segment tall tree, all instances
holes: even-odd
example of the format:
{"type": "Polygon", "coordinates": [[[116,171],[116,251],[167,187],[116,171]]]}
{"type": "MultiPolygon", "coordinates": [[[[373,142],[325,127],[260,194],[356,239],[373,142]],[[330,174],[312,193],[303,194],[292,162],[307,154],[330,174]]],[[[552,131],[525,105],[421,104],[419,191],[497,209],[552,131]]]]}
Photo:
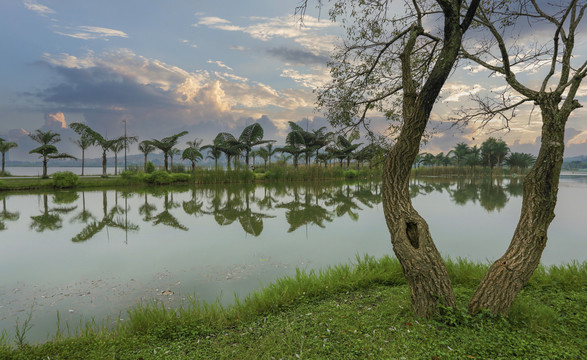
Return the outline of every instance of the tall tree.
{"type": "Polygon", "coordinates": [[[306,143],[302,133],[298,131],[293,130],[288,133],[286,137],[286,146],[276,148],[275,151],[283,153],[287,153],[293,156],[294,167],[297,168],[299,159],[300,156],[308,151],[306,147],[306,143]]]}
{"type": "Polygon", "coordinates": [[[99,146],[102,150],[102,175],[105,176],[107,175],[107,159],[106,154],[111,148],[113,144],[121,141],[125,137],[121,137],[113,139],[108,139],[103,136],[86,125],[81,123],[72,123],[68,126],[81,136],[90,137],[93,141],[93,145],[99,146]]]}
{"type": "Polygon", "coordinates": [[[149,140],[148,142],[163,152],[164,156],[164,166],[166,171],[169,171],[168,160],[170,153],[175,145],[177,144],[179,137],[186,135],[189,131],[183,131],[168,137],[166,137],[160,140],[154,139],[149,140]]]}
{"type": "MultiPolygon", "coordinates": [[[[409,195],[409,179],[413,162],[418,154],[421,141],[433,106],[458,57],[464,32],[468,30],[480,0],[464,1],[460,0],[410,1],[405,3],[406,11],[387,11],[389,1],[352,2],[344,0],[336,0],[330,15],[334,20],[343,18],[348,40],[336,51],[330,64],[333,81],[319,91],[318,105],[325,110],[331,125],[346,127],[368,126],[365,120],[371,110],[378,110],[389,117],[402,119],[399,135],[396,142],[387,155],[383,171],[382,188],[383,208],[393,247],[411,289],[412,304],[416,313],[422,316],[429,316],[436,311],[438,303],[442,302],[447,306],[455,306],[455,298],[447,271],[441,256],[433,242],[426,222],[413,207],[409,195]],[[443,21],[441,33],[430,33],[423,23],[443,21]]],[[[305,9],[306,1],[302,1],[301,9],[305,9]]]]}
{"type": "Polygon", "coordinates": [[[144,155],[144,170],[146,173],[147,169],[147,166],[148,154],[153,152],[156,148],[152,143],[147,140],[140,142],[138,146],[139,151],[143,153],[144,155]]]}
{"type": "Polygon", "coordinates": [[[82,163],[81,176],[84,176],[85,160],[85,150],[89,148],[89,147],[93,145],[93,141],[90,137],[86,136],[80,136],[80,138],[76,139],[71,139],[72,142],[79,147],[82,151],[82,163]]]}
{"type": "Polygon", "coordinates": [[[1,175],[5,177],[5,154],[11,149],[17,147],[17,143],[13,142],[8,142],[3,139],[0,138],[0,152],[2,155],[2,160],[1,175]]]}
{"type": "Polygon", "coordinates": [[[245,152],[245,161],[247,169],[249,169],[249,158],[252,147],[257,146],[263,144],[275,142],[275,140],[263,140],[264,131],[260,124],[256,123],[248,126],[244,129],[239,137],[238,141],[240,142],[242,148],[245,152]]]}
{"type": "Polygon", "coordinates": [[[182,153],[182,159],[185,160],[189,160],[191,163],[192,172],[196,171],[195,170],[195,166],[197,161],[202,159],[204,157],[203,156],[199,150],[199,144],[201,144],[201,141],[194,142],[187,141],[188,146],[182,153]]]}
{"type": "Polygon", "coordinates": [[[514,4],[503,2],[488,3],[480,8],[475,19],[485,38],[463,48],[464,56],[492,72],[502,75],[509,86],[503,91],[513,91],[516,96],[509,96],[504,92],[497,102],[494,94],[489,98],[477,97],[481,110],[468,116],[482,117],[486,122],[496,118],[506,120],[506,127],[520,104],[529,103],[539,106],[542,123],[540,150],[535,163],[524,179],[523,195],[521,215],[509,247],[503,256],[492,265],[469,303],[469,308],[473,313],[485,307],[495,313],[506,313],[518,293],[527,282],[538,265],[547,241],[547,230],[554,217],[560,173],[563,160],[565,126],[572,112],[582,106],[575,98],[583,80],[587,75],[587,61],[576,55],[575,42],[580,23],[587,8],[587,2],[577,0],[550,3],[533,0],[524,0],[514,4]],[[532,48],[516,44],[517,24],[522,22],[531,27],[531,31],[525,30],[524,34],[532,34],[535,25],[541,32],[548,31],[552,34],[551,39],[535,38],[536,42],[530,41],[532,48]],[[546,65],[542,81],[536,81],[535,73],[525,85],[520,72],[541,63],[546,65]]]}
{"type": "Polygon", "coordinates": [[[456,160],[456,164],[459,168],[462,164],[463,166],[463,161],[465,157],[469,152],[469,147],[466,143],[460,142],[462,143],[457,143],[453,151],[453,154],[456,160]]]}
{"type": "Polygon", "coordinates": [[[238,157],[242,153],[243,149],[243,144],[238,140],[231,134],[224,132],[217,134],[214,140],[212,145],[208,145],[201,148],[203,149],[208,148],[213,149],[217,149],[224,153],[227,159],[227,167],[229,171],[231,168],[231,159],[238,157]]]}
{"type": "Polygon", "coordinates": [[[39,154],[43,161],[43,173],[42,177],[45,178],[47,177],[47,164],[49,159],[53,159],[66,158],[77,159],[73,156],[65,153],[59,153],[57,148],[53,144],[61,141],[60,134],[50,131],[43,131],[38,129],[34,133],[30,133],[29,137],[41,145],[41,146],[28,152],[31,154],[39,154]]]}

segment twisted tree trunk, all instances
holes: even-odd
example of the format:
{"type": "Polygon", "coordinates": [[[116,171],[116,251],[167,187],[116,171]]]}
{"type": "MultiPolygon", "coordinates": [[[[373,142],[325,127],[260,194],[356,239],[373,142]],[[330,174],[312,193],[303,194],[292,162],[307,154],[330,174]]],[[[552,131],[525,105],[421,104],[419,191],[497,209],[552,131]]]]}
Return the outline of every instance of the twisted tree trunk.
{"type": "Polygon", "coordinates": [[[554,96],[545,100],[541,107],[543,122],[540,152],[536,161],[529,173],[525,176],[521,214],[519,221],[510,244],[505,254],[492,265],[478,287],[468,306],[471,312],[475,313],[482,309],[487,309],[496,314],[506,314],[518,293],[527,282],[539,264],[542,254],[547,242],[547,230],[555,216],[554,211],[556,205],[560,172],[563,160],[565,124],[570,114],[565,109],[559,110],[558,105],[560,100],[554,96]]]}

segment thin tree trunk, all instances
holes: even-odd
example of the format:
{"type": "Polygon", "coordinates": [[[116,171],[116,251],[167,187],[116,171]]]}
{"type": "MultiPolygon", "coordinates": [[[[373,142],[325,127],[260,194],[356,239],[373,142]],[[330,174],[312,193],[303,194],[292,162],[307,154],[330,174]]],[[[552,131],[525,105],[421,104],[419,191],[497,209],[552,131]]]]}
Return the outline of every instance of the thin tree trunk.
{"type": "Polygon", "coordinates": [[[518,293],[527,282],[539,264],[541,256],[547,241],[547,230],[555,215],[554,210],[556,205],[560,172],[563,160],[565,123],[568,117],[561,113],[555,104],[549,107],[541,106],[543,122],[540,152],[534,166],[524,178],[523,197],[521,215],[510,244],[505,254],[492,265],[478,287],[468,306],[471,312],[475,313],[482,309],[487,309],[496,314],[506,314],[518,293]]]}
{"type": "Polygon", "coordinates": [[[145,152],[144,157],[144,171],[146,174],[147,170],[147,155],[145,152]]]}
{"type": "Polygon", "coordinates": [[[117,153],[116,151],[114,155],[115,159],[115,174],[113,175],[117,175],[117,153]]]}
{"type": "Polygon", "coordinates": [[[42,177],[45,178],[47,177],[47,159],[45,156],[43,159],[43,173],[42,177]]]}
{"type": "Polygon", "coordinates": [[[84,176],[84,172],[85,158],[85,151],[86,150],[82,149],[82,167],[81,176],[84,176]]]}
{"type": "Polygon", "coordinates": [[[103,175],[104,176],[106,176],[107,175],[106,170],[106,166],[107,162],[106,157],[106,152],[104,149],[102,159],[103,175]]]}
{"type": "Polygon", "coordinates": [[[2,153],[2,176],[5,176],[5,153],[2,153]]]}

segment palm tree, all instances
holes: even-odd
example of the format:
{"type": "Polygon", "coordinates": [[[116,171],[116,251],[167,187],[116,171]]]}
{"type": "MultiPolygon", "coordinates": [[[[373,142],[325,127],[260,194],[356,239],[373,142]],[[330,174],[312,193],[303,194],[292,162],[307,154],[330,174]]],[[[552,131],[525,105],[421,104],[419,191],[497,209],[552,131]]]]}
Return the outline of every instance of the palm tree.
{"type": "Polygon", "coordinates": [[[164,154],[164,160],[165,170],[169,172],[168,162],[168,158],[172,149],[177,143],[179,137],[186,135],[189,131],[183,131],[179,133],[165,138],[160,140],[154,139],[147,141],[151,144],[162,151],[164,154]]]}
{"type": "Polygon", "coordinates": [[[202,147],[203,150],[209,148],[213,150],[217,150],[223,152],[227,158],[227,166],[230,171],[231,165],[231,159],[236,156],[240,155],[243,149],[243,144],[232,135],[228,133],[222,132],[217,135],[213,142],[213,144],[202,147]]]}
{"type": "Polygon", "coordinates": [[[361,144],[352,144],[352,141],[356,139],[358,135],[351,134],[348,139],[341,135],[338,136],[337,140],[337,144],[340,152],[338,157],[341,159],[341,168],[342,166],[342,159],[347,159],[347,170],[350,166],[350,161],[353,155],[354,150],[358,148],[361,144]]]}
{"type": "Polygon", "coordinates": [[[17,143],[13,142],[7,142],[3,139],[0,138],[0,153],[2,153],[2,162],[1,175],[4,176],[5,174],[5,154],[11,149],[17,147],[17,143]]]}
{"type": "Polygon", "coordinates": [[[91,138],[94,145],[101,147],[102,151],[102,167],[103,171],[102,175],[105,176],[107,175],[107,159],[106,154],[111,148],[114,143],[118,142],[123,141],[124,137],[125,136],[113,139],[108,139],[104,137],[100,134],[95,131],[88,126],[84,124],[78,123],[72,123],[68,126],[81,136],[85,136],[91,138]]]}
{"type": "Polygon", "coordinates": [[[481,148],[481,155],[485,163],[492,169],[496,165],[499,167],[502,162],[509,151],[509,149],[504,141],[500,140],[491,137],[482,143],[481,148]]]}
{"type": "Polygon", "coordinates": [[[275,140],[262,140],[264,133],[263,128],[257,123],[248,126],[244,129],[239,137],[238,141],[245,152],[245,158],[246,168],[249,169],[249,157],[253,146],[269,143],[275,142],[275,140]]]}
{"type": "Polygon", "coordinates": [[[533,165],[536,161],[536,157],[531,154],[525,153],[513,152],[508,155],[505,159],[505,164],[512,168],[518,168],[525,169],[533,165]]]}
{"type": "Polygon", "coordinates": [[[53,132],[49,130],[45,132],[41,130],[36,130],[35,133],[30,133],[29,137],[40,144],[41,146],[28,152],[31,154],[35,153],[40,155],[41,158],[43,158],[43,173],[42,177],[45,178],[47,177],[47,163],[49,159],[68,158],[77,159],[73,156],[65,153],[59,153],[57,148],[53,144],[61,141],[60,134],[53,132]]]}
{"type": "Polygon", "coordinates": [[[268,156],[268,162],[270,166],[271,164],[271,160],[273,155],[277,152],[275,148],[273,147],[273,143],[269,143],[264,147],[262,147],[262,149],[266,149],[268,156]]]}
{"type": "Polygon", "coordinates": [[[470,149],[468,145],[462,142],[457,144],[453,150],[453,154],[456,160],[456,163],[457,167],[460,167],[466,155],[469,153],[470,149]]]}
{"type": "Polygon", "coordinates": [[[264,168],[266,171],[267,167],[267,162],[269,158],[270,157],[269,152],[265,147],[261,147],[257,152],[257,155],[264,160],[264,168]]]}
{"type": "Polygon", "coordinates": [[[117,154],[124,149],[125,145],[124,142],[124,138],[121,139],[121,141],[115,142],[110,146],[110,150],[114,152],[115,171],[114,175],[117,175],[117,154]]]}
{"type": "Polygon", "coordinates": [[[186,160],[190,160],[192,164],[192,172],[196,171],[195,170],[195,165],[197,161],[202,159],[203,157],[201,153],[196,147],[192,147],[190,146],[183,151],[182,155],[182,159],[186,160]]]}
{"type": "Polygon", "coordinates": [[[148,154],[152,152],[156,149],[154,145],[148,141],[146,140],[139,143],[138,148],[144,155],[144,170],[146,173],[147,169],[147,160],[148,154]]]}
{"type": "Polygon", "coordinates": [[[170,160],[170,165],[172,173],[173,171],[173,159],[175,155],[180,155],[181,153],[181,151],[180,150],[176,148],[172,148],[169,152],[170,160]]]}
{"type": "Polygon", "coordinates": [[[82,151],[82,165],[81,176],[84,176],[85,160],[85,150],[91,146],[93,145],[93,141],[90,137],[86,136],[80,136],[80,138],[76,140],[72,139],[71,140],[74,144],[78,146],[82,151]]]}
{"type": "MultiPolygon", "coordinates": [[[[218,166],[217,164],[218,160],[221,156],[222,155],[222,151],[220,149],[211,147],[207,156],[206,159],[209,159],[214,160],[215,164],[215,168],[216,170],[218,166]]],[[[206,147],[203,147],[200,149],[204,149],[206,147]]]]}
{"type": "Polygon", "coordinates": [[[290,131],[286,138],[286,144],[284,147],[276,148],[275,151],[283,153],[287,153],[293,156],[294,166],[297,169],[299,156],[303,154],[307,151],[305,148],[305,141],[303,136],[301,132],[297,131],[290,131]]]}
{"type": "Polygon", "coordinates": [[[322,127],[317,130],[312,130],[313,135],[312,140],[310,144],[310,150],[316,154],[316,163],[318,160],[319,150],[323,148],[329,144],[332,140],[334,133],[332,132],[326,132],[326,127],[322,127]]]}

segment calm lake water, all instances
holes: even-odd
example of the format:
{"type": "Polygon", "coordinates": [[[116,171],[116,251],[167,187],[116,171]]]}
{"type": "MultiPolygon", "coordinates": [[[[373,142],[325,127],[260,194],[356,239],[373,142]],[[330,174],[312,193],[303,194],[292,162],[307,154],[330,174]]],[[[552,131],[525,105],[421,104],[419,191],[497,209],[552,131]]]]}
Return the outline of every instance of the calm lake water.
{"type": "MultiPolygon", "coordinates": [[[[12,335],[17,319],[21,324],[32,309],[32,328],[29,334],[29,341],[43,341],[55,333],[58,311],[62,330],[66,321],[74,328],[80,321],[125,318],[127,309],[138,302],[155,300],[174,306],[190,295],[209,302],[219,299],[224,304],[231,303],[235,292],[243,296],[281,276],[295,273],[295,269],[319,269],[331,265],[354,262],[356,255],[370,254],[377,257],[393,254],[382,212],[379,183],[328,183],[316,185],[246,185],[193,188],[185,187],[161,188],[141,192],[109,190],[28,194],[0,194],[0,328],[12,335]]],[[[415,207],[428,221],[439,250],[447,257],[462,257],[481,262],[494,260],[504,252],[514,231],[521,207],[521,181],[492,181],[412,180],[410,189],[415,207]]],[[[587,210],[587,177],[562,177],[560,186],[556,217],[550,228],[548,244],[542,258],[543,264],[560,264],[574,260],[587,261],[587,236],[584,229],[587,210]]]]}

